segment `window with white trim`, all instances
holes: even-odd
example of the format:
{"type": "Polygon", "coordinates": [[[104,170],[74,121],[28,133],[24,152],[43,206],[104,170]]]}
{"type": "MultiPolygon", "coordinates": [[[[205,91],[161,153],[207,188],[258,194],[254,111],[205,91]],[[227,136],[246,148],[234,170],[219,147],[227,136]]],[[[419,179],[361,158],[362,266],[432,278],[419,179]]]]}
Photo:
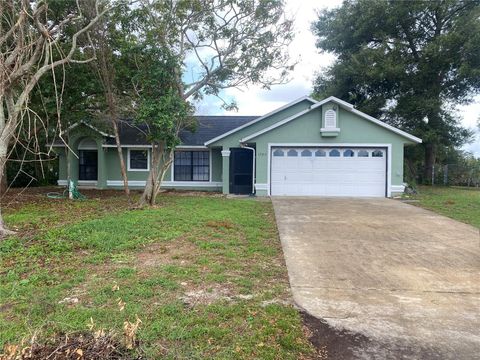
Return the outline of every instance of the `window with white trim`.
{"type": "Polygon", "coordinates": [[[210,162],[209,151],[185,151],[175,151],[174,160],[174,181],[209,181],[210,167],[210,162]]]}
{"type": "Polygon", "coordinates": [[[149,171],[149,165],[150,161],[149,156],[149,151],[146,149],[129,149],[128,154],[128,171],[149,171]]]}

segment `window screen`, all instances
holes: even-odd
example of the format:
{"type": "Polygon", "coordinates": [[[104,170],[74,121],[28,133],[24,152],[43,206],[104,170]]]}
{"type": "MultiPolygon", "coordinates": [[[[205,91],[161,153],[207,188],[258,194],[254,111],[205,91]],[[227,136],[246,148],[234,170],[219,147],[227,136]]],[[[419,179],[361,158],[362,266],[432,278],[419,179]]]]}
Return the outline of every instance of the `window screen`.
{"type": "Polygon", "coordinates": [[[209,151],[176,151],[174,158],[174,181],[209,181],[209,151]]]}
{"type": "Polygon", "coordinates": [[[148,150],[130,150],[130,157],[129,162],[130,160],[130,166],[129,166],[131,170],[148,170],[148,150]]]}

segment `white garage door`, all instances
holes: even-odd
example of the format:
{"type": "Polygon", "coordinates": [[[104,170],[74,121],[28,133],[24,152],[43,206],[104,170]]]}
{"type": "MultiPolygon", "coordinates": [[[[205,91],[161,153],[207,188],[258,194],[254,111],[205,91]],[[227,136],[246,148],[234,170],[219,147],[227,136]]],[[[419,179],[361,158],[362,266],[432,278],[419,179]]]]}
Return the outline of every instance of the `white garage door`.
{"type": "Polygon", "coordinates": [[[271,194],[282,196],[343,196],[384,197],[386,193],[386,167],[387,153],[385,148],[348,148],[338,147],[306,148],[272,148],[271,161],[271,194]]]}

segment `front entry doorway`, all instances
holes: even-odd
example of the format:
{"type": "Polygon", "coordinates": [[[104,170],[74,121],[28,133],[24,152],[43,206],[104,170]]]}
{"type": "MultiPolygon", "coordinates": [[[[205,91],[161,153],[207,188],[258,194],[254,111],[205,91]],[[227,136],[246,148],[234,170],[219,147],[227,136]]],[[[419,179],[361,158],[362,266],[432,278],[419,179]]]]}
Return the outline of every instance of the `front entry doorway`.
{"type": "Polygon", "coordinates": [[[98,154],[97,150],[79,150],[79,180],[90,181],[96,181],[98,176],[98,154]]]}
{"type": "Polygon", "coordinates": [[[239,148],[232,148],[230,155],[230,175],[229,192],[232,194],[252,194],[253,186],[253,151],[249,149],[239,148]]]}

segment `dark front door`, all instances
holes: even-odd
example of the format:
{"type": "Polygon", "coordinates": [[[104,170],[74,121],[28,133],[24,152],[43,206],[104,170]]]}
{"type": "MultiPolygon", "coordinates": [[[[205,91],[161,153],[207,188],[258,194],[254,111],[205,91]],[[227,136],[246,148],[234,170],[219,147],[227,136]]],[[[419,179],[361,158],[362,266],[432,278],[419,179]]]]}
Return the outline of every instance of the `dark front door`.
{"type": "Polygon", "coordinates": [[[238,148],[232,148],[230,155],[230,194],[251,194],[253,187],[252,181],[253,173],[253,151],[248,149],[238,148]]]}
{"type": "Polygon", "coordinates": [[[98,168],[98,158],[96,150],[79,150],[79,180],[97,180],[98,168]]]}

